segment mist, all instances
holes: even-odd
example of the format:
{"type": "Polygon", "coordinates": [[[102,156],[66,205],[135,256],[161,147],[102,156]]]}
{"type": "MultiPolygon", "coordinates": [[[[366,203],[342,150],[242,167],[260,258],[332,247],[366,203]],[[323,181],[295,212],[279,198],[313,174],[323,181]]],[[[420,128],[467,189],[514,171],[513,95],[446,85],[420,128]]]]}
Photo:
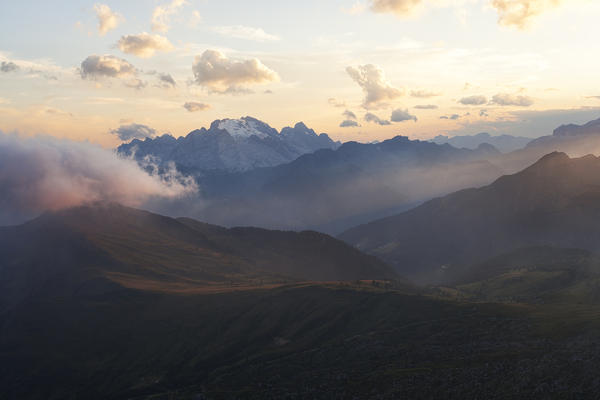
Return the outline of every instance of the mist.
{"type": "Polygon", "coordinates": [[[57,210],[89,203],[109,201],[135,207],[142,207],[147,203],[160,199],[174,199],[186,197],[198,191],[194,180],[181,176],[174,168],[163,170],[159,175],[149,159],[143,169],[135,160],[119,157],[115,152],[87,142],[82,142],[45,136],[25,137],[0,132],[0,225],[17,224],[48,210],[57,210]]]}

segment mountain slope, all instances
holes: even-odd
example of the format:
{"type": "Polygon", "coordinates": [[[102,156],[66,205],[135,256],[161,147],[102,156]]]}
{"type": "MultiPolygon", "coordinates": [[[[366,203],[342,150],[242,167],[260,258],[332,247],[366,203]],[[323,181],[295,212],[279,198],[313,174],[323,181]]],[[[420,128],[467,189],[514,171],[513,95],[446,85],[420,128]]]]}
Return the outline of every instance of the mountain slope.
{"type": "Polygon", "coordinates": [[[0,299],[1,309],[27,299],[34,294],[63,292],[68,293],[113,291],[119,286],[158,291],[184,292],[260,286],[288,281],[377,279],[394,278],[395,274],[385,264],[370,256],[364,255],[347,245],[326,235],[313,232],[279,232],[250,228],[227,229],[203,224],[189,219],[179,220],[112,204],[80,207],[44,215],[22,226],[0,228],[0,299]]]}
{"type": "Polygon", "coordinates": [[[600,213],[600,159],[594,156],[571,159],[564,153],[551,153],[518,174],[501,177],[491,185],[478,189],[467,189],[428,202],[410,211],[351,229],[340,236],[344,240],[394,265],[400,272],[423,282],[437,281],[444,276],[450,276],[462,267],[520,247],[544,245],[563,247],[573,247],[595,251],[600,250],[600,230],[596,223],[600,213]]]}
{"type": "Polygon", "coordinates": [[[280,133],[263,122],[251,117],[244,117],[240,119],[227,119],[214,121],[208,130],[204,128],[190,132],[187,136],[176,139],[168,134],[152,139],[148,138],[143,141],[137,139],[121,145],[117,150],[119,154],[130,157],[134,157],[143,164],[148,156],[160,166],[172,162],[182,171],[193,172],[217,170],[232,171],[243,171],[255,168],[273,166],[292,161],[301,155],[325,148],[334,149],[340,144],[333,141],[325,134],[318,135],[302,123],[296,124],[294,128],[286,127],[280,133]]]}

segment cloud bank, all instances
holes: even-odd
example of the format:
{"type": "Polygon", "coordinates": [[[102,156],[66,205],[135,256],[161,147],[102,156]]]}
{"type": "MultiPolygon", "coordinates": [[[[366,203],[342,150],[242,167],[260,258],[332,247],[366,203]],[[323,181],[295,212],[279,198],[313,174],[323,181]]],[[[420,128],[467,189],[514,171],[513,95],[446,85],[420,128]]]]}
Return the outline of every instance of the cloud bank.
{"type": "Polygon", "coordinates": [[[173,49],[173,46],[167,38],[159,35],[154,35],[145,32],[135,35],[130,35],[122,36],[120,40],[118,41],[117,46],[122,52],[135,55],[139,57],[146,58],[152,57],[157,51],[169,51],[173,49]]]}
{"type": "Polygon", "coordinates": [[[158,199],[172,199],[189,195],[197,191],[197,187],[191,179],[180,176],[174,170],[166,172],[160,176],[154,172],[150,174],[144,170],[133,160],[120,158],[114,152],[86,142],[78,142],[48,137],[23,138],[0,133],[0,217],[0,224],[19,223],[25,218],[30,218],[46,210],[55,210],[100,201],[118,202],[130,206],[141,206],[147,201],[158,199]]]}
{"type": "Polygon", "coordinates": [[[403,90],[394,87],[388,82],[382,69],[375,65],[371,64],[367,64],[356,67],[347,67],[346,71],[351,78],[362,88],[365,95],[363,103],[363,107],[367,109],[376,108],[386,101],[393,100],[403,95],[403,90]]]}
{"type": "Polygon", "coordinates": [[[470,96],[461,98],[458,102],[461,104],[466,105],[482,105],[487,103],[487,99],[485,96],[479,95],[473,95],[475,96],[470,96]]]}
{"type": "Polygon", "coordinates": [[[528,107],[534,104],[533,99],[527,96],[516,95],[504,94],[497,94],[492,97],[491,104],[496,104],[502,106],[511,106],[528,107]]]}
{"type": "Polygon", "coordinates": [[[216,50],[207,50],[201,55],[196,57],[192,67],[195,83],[206,88],[211,92],[224,94],[227,93],[241,93],[248,92],[247,86],[274,82],[279,80],[278,74],[263,64],[257,58],[242,60],[233,60],[228,58],[222,53],[216,50]]]}

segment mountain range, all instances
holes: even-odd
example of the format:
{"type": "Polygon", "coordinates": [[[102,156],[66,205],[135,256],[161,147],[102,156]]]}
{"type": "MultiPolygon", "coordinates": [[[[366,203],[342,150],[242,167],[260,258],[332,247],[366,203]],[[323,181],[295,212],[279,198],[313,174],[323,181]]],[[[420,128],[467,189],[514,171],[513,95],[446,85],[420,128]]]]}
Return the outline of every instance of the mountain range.
{"type": "Polygon", "coordinates": [[[476,149],[476,148],[485,143],[492,145],[500,151],[506,153],[524,148],[532,139],[524,137],[519,137],[508,135],[500,135],[494,136],[484,132],[473,135],[459,135],[450,137],[443,135],[439,135],[432,139],[431,142],[439,144],[445,144],[447,143],[455,147],[460,148],[476,149]]]}
{"type": "Polygon", "coordinates": [[[349,230],[339,237],[366,252],[376,255],[394,266],[398,272],[420,282],[438,282],[442,279],[450,279],[458,276],[464,268],[492,257],[527,246],[545,246],[583,249],[595,252],[600,250],[600,231],[596,223],[600,215],[600,158],[590,155],[580,158],[570,158],[564,153],[555,152],[542,157],[539,161],[517,174],[504,176],[487,186],[475,189],[462,190],[443,197],[434,199],[404,213],[369,223],[349,230]]]}
{"type": "MultiPolygon", "coordinates": [[[[199,185],[202,189],[202,198],[196,202],[201,205],[195,217],[208,222],[229,226],[236,225],[249,225],[280,229],[314,229],[330,233],[338,233],[351,226],[405,209],[426,199],[468,186],[485,184],[501,175],[501,171],[485,160],[500,153],[492,146],[485,144],[474,150],[455,148],[449,145],[439,145],[425,141],[411,140],[405,137],[398,136],[382,142],[368,144],[348,142],[334,150],[326,149],[303,155],[290,163],[238,173],[213,172],[195,175],[199,185]]],[[[173,207],[180,210],[185,204],[173,207]]]]}
{"type": "Polygon", "coordinates": [[[197,173],[201,171],[221,170],[226,171],[246,171],[254,168],[274,166],[295,160],[300,155],[313,152],[320,149],[335,149],[341,144],[332,140],[324,133],[318,135],[301,122],[292,127],[285,127],[279,132],[265,123],[251,117],[245,117],[238,119],[226,119],[213,121],[208,130],[204,128],[190,132],[187,136],[176,138],[167,134],[155,138],[135,139],[118,147],[117,152],[125,157],[133,157],[142,163],[150,161],[163,165],[167,163],[174,163],[180,171],[188,173],[197,173]]]}

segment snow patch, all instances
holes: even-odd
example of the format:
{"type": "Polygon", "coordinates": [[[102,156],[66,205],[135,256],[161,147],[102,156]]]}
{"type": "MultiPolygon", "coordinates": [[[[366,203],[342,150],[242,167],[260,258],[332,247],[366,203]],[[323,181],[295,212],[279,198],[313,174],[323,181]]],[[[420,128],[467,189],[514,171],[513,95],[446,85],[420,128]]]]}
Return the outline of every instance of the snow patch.
{"type": "Polygon", "coordinates": [[[248,138],[252,136],[256,136],[260,138],[265,138],[269,136],[269,134],[264,132],[259,129],[259,125],[254,121],[250,121],[243,119],[225,119],[218,124],[218,128],[222,130],[226,130],[229,134],[235,138],[248,138]]]}

